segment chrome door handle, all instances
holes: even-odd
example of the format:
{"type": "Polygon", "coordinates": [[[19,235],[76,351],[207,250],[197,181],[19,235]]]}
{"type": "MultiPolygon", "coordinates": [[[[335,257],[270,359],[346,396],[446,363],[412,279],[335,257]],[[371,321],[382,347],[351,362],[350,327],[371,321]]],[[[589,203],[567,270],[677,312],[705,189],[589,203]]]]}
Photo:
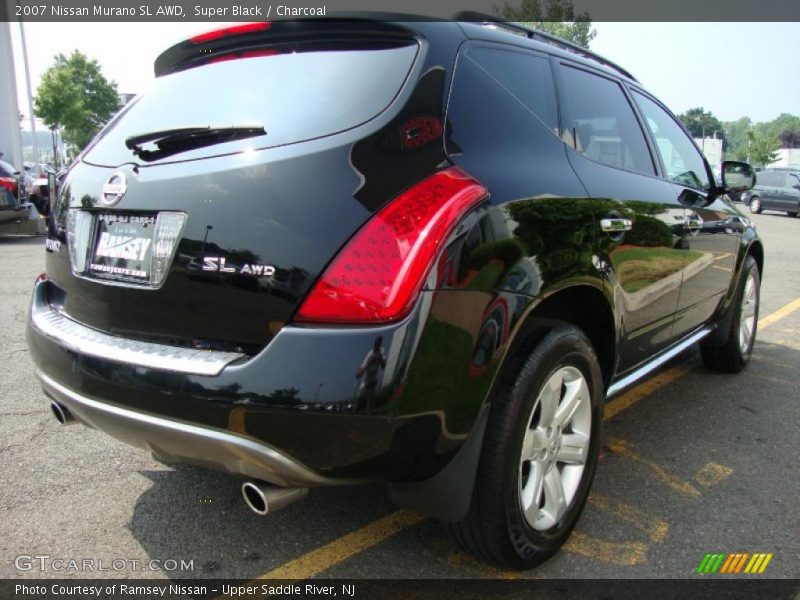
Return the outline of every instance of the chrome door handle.
{"type": "Polygon", "coordinates": [[[616,233],[629,231],[632,229],[633,223],[631,219],[615,218],[605,218],[600,221],[601,229],[605,232],[612,233],[616,233]]]}

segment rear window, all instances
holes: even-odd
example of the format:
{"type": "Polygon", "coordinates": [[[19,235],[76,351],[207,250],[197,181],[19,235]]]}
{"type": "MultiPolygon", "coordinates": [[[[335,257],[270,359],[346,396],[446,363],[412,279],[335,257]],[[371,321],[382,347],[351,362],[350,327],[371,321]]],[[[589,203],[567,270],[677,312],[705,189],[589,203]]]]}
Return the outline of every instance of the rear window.
{"type": "Polygon", "coordinates": [[[294,143],[331,135],[362,124],[383,112],[400,91],[414,63],[418,47],[416,42],[389,48],[312,51],[222,60],[157,78],[153,84],[103,136],[84,158],[88,162],[105,166],[115,166],[136,159],[124,143],[128,137],[149,132],[188,127],[263,126],[267,133],[262,136],[195,149],[165,158],[162,162],[172,162],[220,155],[248,148],[259,149],[294,143]]]}

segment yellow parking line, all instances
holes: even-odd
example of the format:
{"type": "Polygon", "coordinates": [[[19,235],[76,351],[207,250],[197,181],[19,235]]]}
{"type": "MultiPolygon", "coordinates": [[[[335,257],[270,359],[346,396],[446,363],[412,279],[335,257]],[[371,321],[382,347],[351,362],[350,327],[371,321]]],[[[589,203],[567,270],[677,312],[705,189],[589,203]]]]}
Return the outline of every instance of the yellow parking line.
{"type": "MultiPolygon", "coordinates": [[[[629,408],[638,401],[678,378],[684,375],[692,369],[695,365],[681,364],[664,371],[632,388],[628,391],[608,402],[604,408],[604,417],[607,421],[621,412],[629,408]]],[[[791,302],[767,316],[759,320],[758,329],[762,330],[788,316],[800,308],[800,298],[791,302]]]]}
{"type": "Polygon", "coordinates": [[[733,469],[714,462],[709,462],[694,475],[694,480],[705,487],[711,487],[720,483],[721,482],[733,473],[733,469]]]}
{"type": "Polygon", "coordinates": [[[687,364],[682,364],[665,371],[637,385],[621,395],[606,404],[604,408],[604,418],[607,420],[612,418],[635,403],[676,379],[684,375],[693,368],[693,365],[687,364]]]}
{"type": "Polygon", "coordinates": [[[662,543],[667,536],[669,528],[668,523],[649,515],[636,507],[612,498],[591,493],[587,501],[591,507],[613,515],[630,524],[647,535],[655,543],[662,543]]]}
{"type": "Polygon", "coordinates": [[[406,510],[399,510],[375,521],[355,531],[345,535],[323,546],[301,556],[260,576],[259,579],[305,579],[310,578],[342,562],[348,558],[382,542],[407,527],[416,524],[423,520],[422,516],[406,510]]]}
{"type": "Polygon", "coordinates": [[[640,455],[631,449],[630,445],[627,441],[620,439],[612,439],[607,442],[608,449],[613,452],[646,466],[650,469],[658,480],[675,491],[683,495],[696,497],[701,495],[699,491],[689,483],[684,481],[669,473],[659,465],[653,461],[640,455]]]}
{"type": "Polygon", "coordinates": [[[611,542],[592,537],[574,530],[563,546],[563,550],[604,562],[621,565],[634,565],[646,562],[648,545],[640,542],[611,542]]]}
{"type": "MultiPolygon", "coordinates": [[[[260,576],[259,579],[303,579],[312,577],[389,538],[407,527],[420,522],[424,517],[401,509],[295,559],[260,576]]],[[[567,551],[618,564],[638,564],[646,560],[647,545],[631,542],[617,543],[607,542],[574,532],[564,547],[567,551]]],[[[641,399],[685,374],[694,366],[684,364],[671,368],[632,388],[607,404],[604,409],[604,418],[609,419],[629,408],[641,399]]],[[[610,445],[611,450],[627,456],[650,467],[659,479],[680,493],[693,496],[701,494],[691,484],[684,482],[665,472],[661,467],[634,453],[624,445],[610,445]]],[[[790,303],[759,321],[759,327],[763,329],[784,318],[800,308],[800,298],[790,303]]]]}
{"type": "Polygon", "coordinates": [[[762,330],[770,326],[776,322],[786,317],[800,308],[800,299],[796,299],[766,317],[759,320],[758,328],[762,330]]]}

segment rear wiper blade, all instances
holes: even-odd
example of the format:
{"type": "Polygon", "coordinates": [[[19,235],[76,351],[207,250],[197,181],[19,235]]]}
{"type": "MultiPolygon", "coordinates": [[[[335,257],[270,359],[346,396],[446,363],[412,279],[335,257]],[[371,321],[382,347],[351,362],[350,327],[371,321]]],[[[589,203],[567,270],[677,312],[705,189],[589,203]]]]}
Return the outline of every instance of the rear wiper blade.
{"type": "Polygon", "coordinates": [[[203,127],[191,127],[161,130],[130,136],[125,141],[125,145],[137,156],[146,161],[152,161],[192,149],[253,137],[261,136],[266,134],[264,127],[259,125],[247,125],[249,126],[203,127]],[[152,142],[157,148],[152,150],[144,149],[143,145],[152,142]]]}

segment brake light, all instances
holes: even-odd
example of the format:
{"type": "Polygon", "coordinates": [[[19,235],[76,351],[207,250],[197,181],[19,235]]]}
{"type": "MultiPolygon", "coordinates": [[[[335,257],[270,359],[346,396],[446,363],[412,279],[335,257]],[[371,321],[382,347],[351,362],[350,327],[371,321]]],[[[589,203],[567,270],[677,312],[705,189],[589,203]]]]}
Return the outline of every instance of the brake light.
{"type": "Polygon", "coordinates": [[[265,31],[271,28],[272,22],[255,22],[232,26],[215,30],[197,35],[189,39],[190,43],[198,44],[220,39],[226,37],[230,37],[260,31],[265,31]]]}
{"type": "Polygon", "coordinates": [[[331,263],[298,310],[295,320],[303,322],[349,324],[370,324],[394,321],[406,315],[416,300],[437,255],[459,221],[489,193],[481,184],[459,169],[453,167],[436,173],[401,194],[366,223],[331,263]]]}
{"type": "Polygon", "coordinates": [[[0,186],[6,189],[12,193],[16,191],[16,180],[13,178],[4,177],[0,177],[0,186]]]}

